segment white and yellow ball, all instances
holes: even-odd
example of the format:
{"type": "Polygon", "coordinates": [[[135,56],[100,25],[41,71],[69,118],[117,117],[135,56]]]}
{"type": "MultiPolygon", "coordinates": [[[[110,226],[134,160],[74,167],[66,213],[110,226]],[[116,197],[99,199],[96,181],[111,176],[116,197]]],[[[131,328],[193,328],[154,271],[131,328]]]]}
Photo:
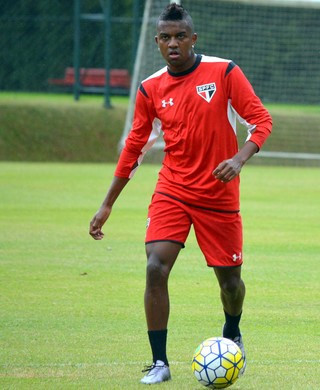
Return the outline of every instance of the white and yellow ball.
{"type": "Polygon", "coordinates": [[[220,337],[213,337],[204,341],[197,347],[192,360],[192,370],[197,380],[203,385],[211,389],[221,389],[229,387],[236,382],[239,377],[240,370],[243,368],[244,362],[240,348],[231,340],[220,337]]]}

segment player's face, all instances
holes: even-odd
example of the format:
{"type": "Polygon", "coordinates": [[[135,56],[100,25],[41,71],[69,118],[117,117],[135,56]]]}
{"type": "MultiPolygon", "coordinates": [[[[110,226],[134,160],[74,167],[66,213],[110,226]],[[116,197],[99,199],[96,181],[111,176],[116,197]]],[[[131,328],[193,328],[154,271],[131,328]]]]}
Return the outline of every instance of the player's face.
{"type": "Polygon", "coordinates": [[[160,21],[157,30],[157,36],[154,38],[164,59],[166,60],[169,70],[175,73],[183,72],[189,69],[195,63],[195,55],[192,47],[195,43],[197,39],[197,35],[192,32],[186,21],[160,21]]]}

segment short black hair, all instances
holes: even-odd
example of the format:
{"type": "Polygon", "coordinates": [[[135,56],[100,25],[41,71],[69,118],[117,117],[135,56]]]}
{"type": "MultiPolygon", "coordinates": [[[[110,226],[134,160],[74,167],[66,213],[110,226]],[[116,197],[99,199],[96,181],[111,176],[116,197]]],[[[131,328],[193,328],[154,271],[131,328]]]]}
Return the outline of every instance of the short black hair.
{"type": "Polygon", "coordinates": [[[180,21],[185,20],[192,32],[194,29],[193,22],[192,18],[186,9],[184,8],[179,4],[175,3],[171,3],[166,7],[160,15],[157,21],[157,27],[160,21],[180,21]]]}

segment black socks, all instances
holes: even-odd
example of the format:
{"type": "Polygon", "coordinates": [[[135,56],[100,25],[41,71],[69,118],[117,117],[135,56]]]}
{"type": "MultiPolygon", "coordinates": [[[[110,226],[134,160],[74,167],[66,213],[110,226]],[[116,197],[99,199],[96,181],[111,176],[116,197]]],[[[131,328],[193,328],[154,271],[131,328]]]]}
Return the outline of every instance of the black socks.
{"type": "Polygon", "coordinates": [[[234,339],[236,337],[240,336],[240,332],[239,325],[241,318],[242,313],[241,313],[237,316],[232,316],[225,312],[224,311],[226,321],[223,330],[223,337],[230,339],[234,339]]]}
{"type": "Polygon", "coordinates": [[[169,366],[168,361],[166,354],[167,334],[167,329],[165,329],[163,330],[148,331],[149,340],[152,352],[153,357],[153,361],[154,363],[158,360],[162,360],[165,364],[169,366]]]}
{"type": "MultiPolygon", "coordinates": [[[[154,330],[148,331],[148,335],[151,348],[152,352],[153,360],[154,364],[158,360],[163,361],[168,367],[169,365],[166,353],[167,337],[167,329],[162,330],[154,330]]],[[[242,312],[237,316],[232,316],[225,312],[224,312],[226,321],[223,330],[223,337],[230,339],[234,339],[236,337],[240,336],[240,332],[239,325],[241,318],[242,312]]]]}

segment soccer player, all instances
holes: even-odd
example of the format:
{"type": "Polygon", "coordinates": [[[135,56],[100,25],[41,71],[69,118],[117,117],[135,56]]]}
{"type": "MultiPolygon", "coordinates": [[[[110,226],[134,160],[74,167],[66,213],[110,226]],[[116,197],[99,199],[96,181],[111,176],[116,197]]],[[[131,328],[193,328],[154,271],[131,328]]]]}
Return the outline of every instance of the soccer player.
{"type": "Polygon", "coordinates": [[[145,312],[153,362],[146,370],[142,383],[153,384],[169,380],[171,376],[166,351],[169,310],[168,277],[180,251],[184,247],[191,225],[193,225],[198,244],[209,267],[213,268],[220,287],[220,294],[225,317],[222,335],[236,342],[245,356],[242,338],[239,326],[245,294],[245,286],[241,276],[241,266],[243,261],[242,242],[242,224],[239,209],[239,174],[244,163],[259,150],[271,132],[272,119],[241,70],[233,61],[194,53],[197,38],[191,17],[181,5],[169,4],[157,20],[155,41],[166,63],[165,67],[144,80],[137,91],[133,124],[119,159],[113,180],[102,204],[90,223],[90,235],[98,241],[104,237],[102,229],[112,210],[113,204],[140,164],[144,156],[162,130],[165,143],[163,162],[149,208],[145,244],[147,258],[145,300],[145,312]],[[236,135],[236,118],[248,127],[248,139],[239,150],[236,135]]]}

